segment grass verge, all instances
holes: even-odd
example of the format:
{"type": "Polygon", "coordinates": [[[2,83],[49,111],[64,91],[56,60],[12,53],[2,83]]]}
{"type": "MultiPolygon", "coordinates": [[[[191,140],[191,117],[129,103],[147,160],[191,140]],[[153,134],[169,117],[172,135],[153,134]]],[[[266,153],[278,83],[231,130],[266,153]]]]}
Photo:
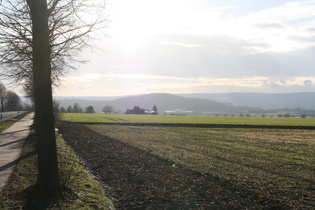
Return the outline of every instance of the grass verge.
{"type": "MultiPolygon", "coordinates": [[[[32,132],[27,139],[25,144],[22,150],[21,155],[7,183],[0,193],[0,209],[114,209],[112,202],[106,197],[102,188],[89,174],[79,162],[77,158],[76,161],[71,161],[72,166],[66,165],[66,167],[60,167],[60,174],[70,174],[62,170],[72,168],[76,169],[74,174],[71,174],[71,188],[65,191],[61,197],[55,200],[44,201],[46,200],[35,199],[30,196],[31,188],[35,184],[37,176],[36,143],[35,135],[32,132]]],[[[62,162],[70,163],[67,159],[69,156],[76,157],[73,151],[63,140],[58,134],[57,140],[59,161],[62,162]]]]}
{"type": "Polygon", "coordinates": [[[26,112],[24,113],[19,115],[9,120],[5,121],[2,123],[0,123],[0,133],[1,133],[12,125],[17,121],[23,118],[29,114],[31,112],[26,112]]]}

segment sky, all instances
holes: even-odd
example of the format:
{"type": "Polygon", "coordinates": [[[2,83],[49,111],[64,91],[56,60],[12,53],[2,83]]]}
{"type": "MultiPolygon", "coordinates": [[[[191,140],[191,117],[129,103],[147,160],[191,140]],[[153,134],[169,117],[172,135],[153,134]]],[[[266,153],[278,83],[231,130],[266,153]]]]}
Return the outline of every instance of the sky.
{"type": "Polygon", "coordinates": [[[62,84],[53,90],[55,96],[117,96],[154,93],[209,93],[242,92],[278,93],[295,92],[315,92],[315,0],[297,1],[271,0],[153,0],[108,0],[107,12],[108,16],[108,27],[103,31],[107,36],[94,41],[100,50],[88,50],[83,53],[81,58],[90,62],[78,66],[77,70],[72,72],[62,79],[62,84]]]}

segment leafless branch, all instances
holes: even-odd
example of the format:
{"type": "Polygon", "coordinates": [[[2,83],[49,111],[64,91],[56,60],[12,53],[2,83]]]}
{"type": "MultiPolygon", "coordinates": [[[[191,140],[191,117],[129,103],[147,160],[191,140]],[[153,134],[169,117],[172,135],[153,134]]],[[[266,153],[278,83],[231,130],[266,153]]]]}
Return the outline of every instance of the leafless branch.
{"type": "MultiPolygon", "coordinates": [[[[89,47],[93,47],[91,34],[105,27],[107,23],[107,18],[105,12],[105,0],[48,0],[49,28],[50,36],[51,58],[52,72],[51,76],[54,85],[58,85],[61,77],[68,73],[68,71],[77,68],[73,63],[86,62],[78,58],[83,49],[89,47]]],[[[25,84],[32,82],[32,26],[30,12],[25,0],[19,0],[4,2],[0,1],[0,64],[2,68],[0,75],[12,79],[16,83],[22,84],[25,88],[29,88],[33,85],[25,84]]]]}

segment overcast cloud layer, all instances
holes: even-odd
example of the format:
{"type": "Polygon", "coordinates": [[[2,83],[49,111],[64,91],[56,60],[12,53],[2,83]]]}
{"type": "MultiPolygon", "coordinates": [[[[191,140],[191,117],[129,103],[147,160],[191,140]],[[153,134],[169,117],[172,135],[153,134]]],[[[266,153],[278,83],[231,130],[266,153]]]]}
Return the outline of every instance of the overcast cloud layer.
{"type": "Polygon", "coordinates": [[[98,46],[104,50],[96,53],[86,52],[83,56],[91,61],[79,67],[78,71],[74,72],[63,80],[63,85],[55,90],[55,95],[70,96],[108,96],[138,94],[158,92],[176,93],[213,92],[269,92],[273,93],[286,92],[315,91],[315,0],[304,1],[244,0],[228,0],[220,1],[198,0],[136,0],[132,1],[124,0],[116,0],[109,3],[109,28],[104,31],[110,36],[99,41],[98,46]]]}

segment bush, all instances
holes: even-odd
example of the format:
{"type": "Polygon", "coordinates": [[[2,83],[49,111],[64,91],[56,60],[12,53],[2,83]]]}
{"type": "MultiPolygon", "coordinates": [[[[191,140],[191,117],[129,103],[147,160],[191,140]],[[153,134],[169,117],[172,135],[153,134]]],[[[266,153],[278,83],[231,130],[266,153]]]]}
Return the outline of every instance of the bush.
{"type": "Polygon", "coordinates": [[[80,178],[80,175],[84,169],[84,168],[80,163],[77,157],[73,151],[72,150],[71,152],[69,147],[64,147],[58,146],[58,162],[60,177],[61,185],[63,189],[69,189],[73,188],[73,184],[80,178]]]}
{"type": "Polygon", "coordinates": [[[54,99],[53,104],[54,115],[55,125],[59,120],[60,122],[61,116],[59,110],[60,102],[55,100],[54,99]]]}

